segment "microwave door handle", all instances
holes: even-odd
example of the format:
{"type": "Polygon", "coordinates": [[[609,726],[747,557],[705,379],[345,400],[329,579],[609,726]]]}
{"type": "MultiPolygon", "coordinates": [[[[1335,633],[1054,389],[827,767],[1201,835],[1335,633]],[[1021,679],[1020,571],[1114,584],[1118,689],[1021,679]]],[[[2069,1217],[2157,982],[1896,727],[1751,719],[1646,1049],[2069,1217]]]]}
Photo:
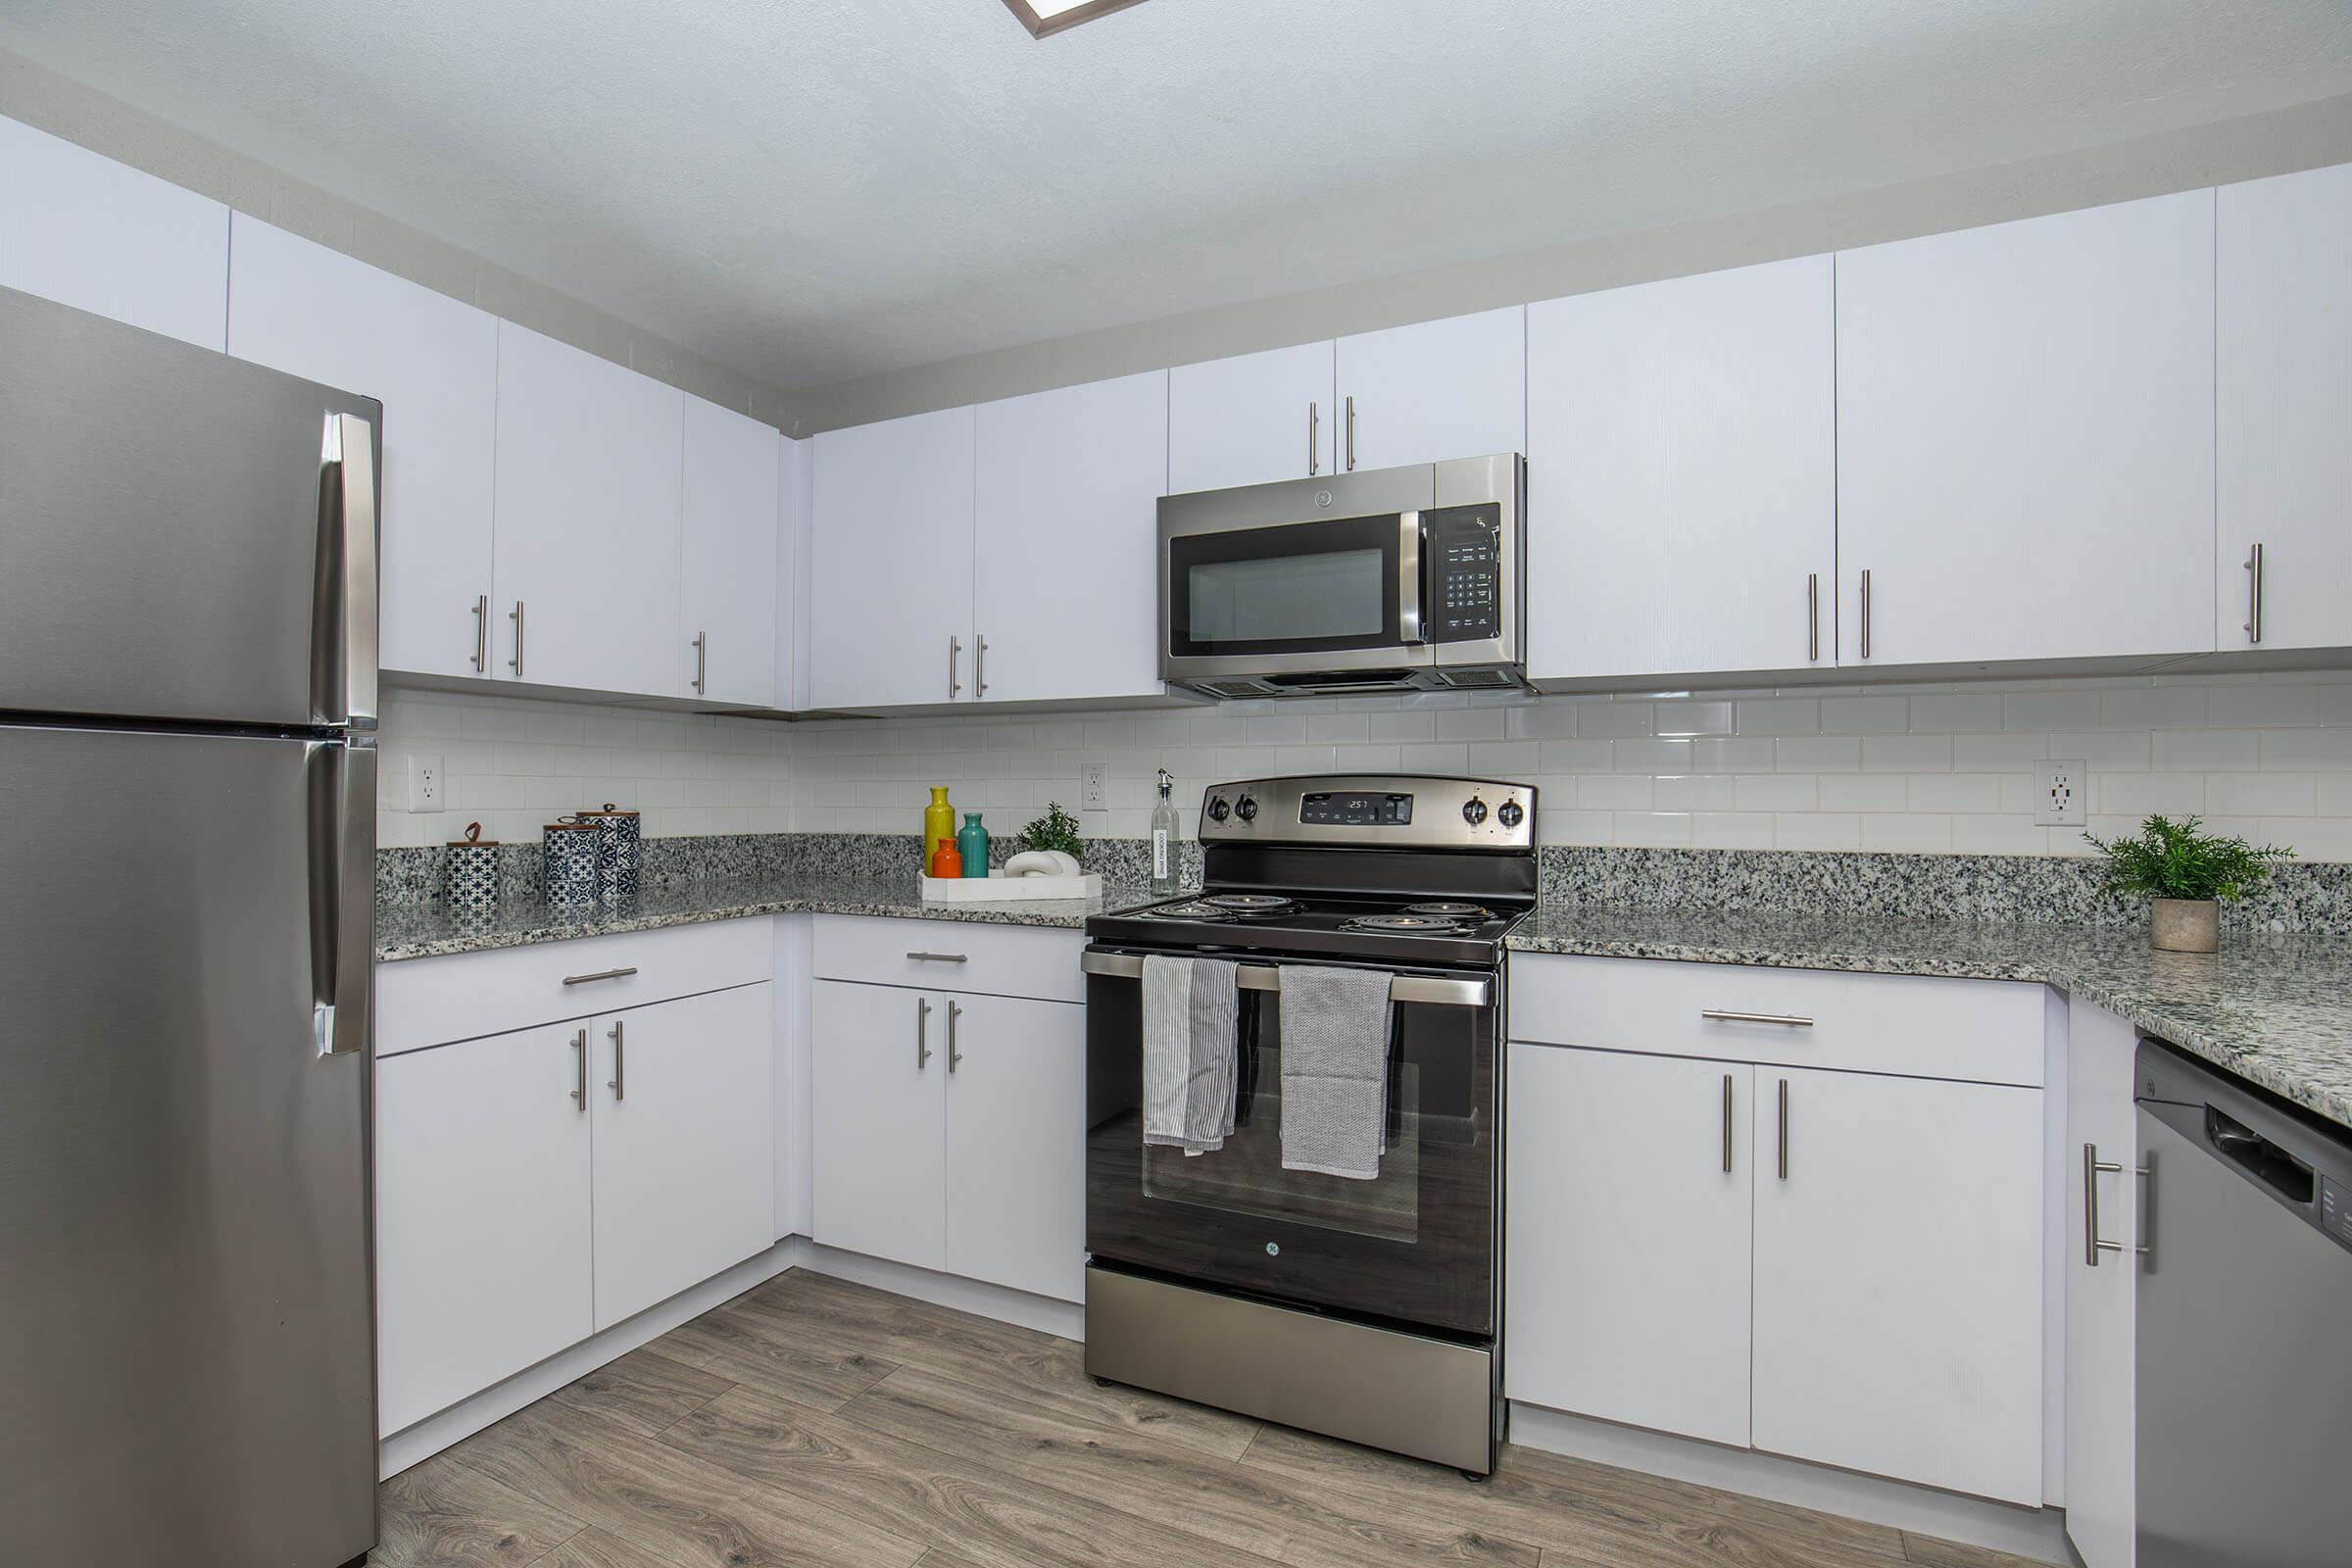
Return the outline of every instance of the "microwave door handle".
{"type": "Polygon", "coordinates": [[[1426,594],[1425,567],[1421,514],[1416,510],[1399,514],[1398,566],[1399,588],[1398,612],[1398,640],[1406,645],[1429,641],[1424,616],[1426,594]]]}

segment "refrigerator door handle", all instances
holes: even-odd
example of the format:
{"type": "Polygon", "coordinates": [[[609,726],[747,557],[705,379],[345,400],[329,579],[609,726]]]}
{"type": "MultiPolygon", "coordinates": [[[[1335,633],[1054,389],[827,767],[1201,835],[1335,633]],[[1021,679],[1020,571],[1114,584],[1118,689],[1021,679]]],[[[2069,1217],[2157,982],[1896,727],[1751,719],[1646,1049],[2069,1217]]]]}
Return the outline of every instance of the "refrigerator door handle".
{"type": "Polygon", "coordinates": [[[371,1013],[374,803],[378,761],[372,744],[308,743],[310,816],[310,884],[315,1044],[320,1056],[364,1054],[369,1046],[371,1013]]]}
{"type": "Polygon", "coordinates": [[[368,420],[350,415],[330,414],[326,418],[321,462],[332,470],[322,488],[321,560],[337,564],[334,578],[320,581],[320,594],[332,593],[339,613],[318,618],[320,626],[339,626],[340,646],[332,653],[319,648],[314,687],[327,720],[365,731],[376,728],[378,702],[378,639],[376,484],[372,428],[368,420]],[[339,665],[340,692],[334,690],[339,665]]]}

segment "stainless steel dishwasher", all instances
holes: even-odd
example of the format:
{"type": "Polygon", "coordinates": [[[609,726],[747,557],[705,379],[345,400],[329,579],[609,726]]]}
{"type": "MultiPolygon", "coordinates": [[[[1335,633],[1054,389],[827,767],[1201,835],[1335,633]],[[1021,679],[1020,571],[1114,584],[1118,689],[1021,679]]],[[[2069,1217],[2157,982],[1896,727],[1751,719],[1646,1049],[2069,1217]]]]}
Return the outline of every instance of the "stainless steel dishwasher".
{"type": "Polygon", "coordinates": [[[2146,1180],[2136,1341],[2136,1568],[2341,1568],[2352,1559],[2344,1488],[2352,1452],[2352,1136],[2236,1082],[2156,1041],[2143,1039],[2137,1052],[2137,1124],[2146,1180]]]}

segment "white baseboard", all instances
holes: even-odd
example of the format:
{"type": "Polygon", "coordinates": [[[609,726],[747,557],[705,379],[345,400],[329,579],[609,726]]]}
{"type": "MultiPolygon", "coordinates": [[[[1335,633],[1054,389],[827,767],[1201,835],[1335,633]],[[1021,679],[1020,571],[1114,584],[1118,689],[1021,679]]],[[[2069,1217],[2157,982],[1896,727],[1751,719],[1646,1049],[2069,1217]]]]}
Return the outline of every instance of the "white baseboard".
{"type": "Polygon", "coordinates": [[[807,1243],[794,1236],[706,1281],[435,1414],[378,1441],[379,1480],[396,1475],[600,1367],[799,1263],[807,1243]]]}
{"type": "Polygon", "coordinates": [[[808,1243],[798,1265],[815,1272],[1071,1340],[1084,1341],[1084,1309],[1080,1304],[808,1243]]]}
{"type": "Polygon", "coordinates": [[[1514,1401],[1509,1406],[1509,1441],[1518,1445],[1966,1544],[2068,1568],[2080,1563],[2064,1534],[2063,1509],[2030,1509],[1763,1453],[1605,1422],[1514,1401]]]}

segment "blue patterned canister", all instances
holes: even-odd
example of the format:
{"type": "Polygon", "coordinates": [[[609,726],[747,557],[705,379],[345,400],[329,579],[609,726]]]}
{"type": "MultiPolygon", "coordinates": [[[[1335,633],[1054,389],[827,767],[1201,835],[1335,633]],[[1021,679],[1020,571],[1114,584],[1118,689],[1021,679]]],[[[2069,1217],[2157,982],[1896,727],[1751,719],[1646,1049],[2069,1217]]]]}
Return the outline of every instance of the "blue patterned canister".
{"type": "Polygon", "coordinates": [[[592,905],[598,901],[600,884],[598,863],[600,829],[593,823],[564,821],[546,825],[543,830],[543,876],[546,901],[552,906],[574,907],[592,905]]]}
{"type": "Polygon", "coordinates": [[[640,864],[641,819],[639,811],[618,809],[612,803],[606,803],[601,808],[581,811],[572,819],[599,828],[600,894],[609,901],[632,900],[639,892],[641,883],[640,864]]]}
{"type": "Polygon", "coordinates": [[[447,902],[452,914],[470,916],[485,914],[496,907],[499,896],[498,842],[480,839],[481,823],[468,823],[464,839],[447,844],[447,902]]]}

